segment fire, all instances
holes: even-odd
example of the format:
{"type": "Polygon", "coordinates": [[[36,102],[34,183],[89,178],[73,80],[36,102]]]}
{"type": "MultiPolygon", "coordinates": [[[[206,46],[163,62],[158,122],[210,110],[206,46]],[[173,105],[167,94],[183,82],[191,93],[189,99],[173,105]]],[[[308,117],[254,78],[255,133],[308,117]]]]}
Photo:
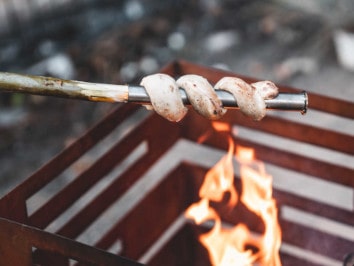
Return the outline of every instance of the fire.
{"type": "Polygon", "coordinates": [[[255,264],[269,266],[281,266],[279,251],[281,240],[281,230],[278,221],[276,203],[272,196],[272,176],[266,173],[264,164],[254,158],[254,149],[238,146],[236,148],[236,153],[234,156],[235,145],[229,137],[229,149],[227,154],[213,167],[207,173],[203,183],[199,192],[200,201],[191,205],[185,213],[186,217],[194,220],[196,224],[200,225],[207,221],[213,221],[214,225],[210,231],[200,236],[199,241],[207,248],[212,265],[219,266],[247,266],[255,264]],[[221,202],[227,192],[231,195],[227,207],[234,208],[239,201],[247,207],[249,211],[254,213],[263,221],[265,229],[262,235],[258,235],[252,234],[248,227],[244,224],[240,223],[230,228],[225,228],[220,217],[214,208],[210,207],[210,202],[221,202]],[[238,195],[233,183],[234,179],[234,174],[233,163],[234,157],[240,165],[240,171],[242,187],[242,194],[238,195]]]}
{"type": "MultiPolygon", "coordinates": [[[[216,121],[212,121],[212,123],[211,124],[213,129],[219,132],[229,132],[231,131],[231,127],[230,124],[222,122],[216,121]]],[[[208,139],[213,131],[214,130],[209,130],[203,134],[198,138],[197,143],[202,143],[207,139],[208,139]]]]}
{"type": "Polygon", "coordinates": [[[200,188],[199,195],[202,199],[206,199],[218,202],[222,201],[223,197],[226,192],[230,192],[230,199],[228,205],[233,208],[237,203],[238,197],[237,193],[233,185],[234,176],[233,165],[233,153],[234,145],[230,137],[229,141],[230,147],[228,153],[206,174],[204,182],[200,188]]]}
{"type": "Polygon", "coordinates": [[[223,131],[230,132],[231,128],[230,124],[228,123],[221,122],[217,121],[212,121],[212,127],[216,130],[220,132],[221,131],[223,131]]]}

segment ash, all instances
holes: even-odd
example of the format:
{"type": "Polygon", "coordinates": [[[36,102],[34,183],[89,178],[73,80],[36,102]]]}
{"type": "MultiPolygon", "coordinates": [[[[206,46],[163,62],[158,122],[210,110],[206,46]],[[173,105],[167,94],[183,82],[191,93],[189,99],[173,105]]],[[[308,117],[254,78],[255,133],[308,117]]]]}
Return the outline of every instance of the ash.
{"type": "MultiPolygon", "coordinates": [[[[354,5],[351,0],[303,1],[276,0],[272,1],[233,1],[227,0],[171,1],[143,0],[123,1],[69,1],[24,1],[0,1],[0,71],[4,71],[53,76],[94,82],[121,83],[138,83],[142,76],[153,73],[173,59],[184,59],[201,64],[229,70],[240,74],[273,81],[343,99],[354,99],[354,77],[351,65],[340,59],[350,57],[344,52],[350,43],[342,44],[338,36],[352,26],[350,18],[354,10],[354,5]]],[[[83,102],[43,97],[1,93],[0,98],[0,196],[4,194],[59,152],[74,139],[78,137],[113,108],[112,104],[83,102]]],[[[332,121],[323,121],[335,129],[338,125],[332,121]]]]}

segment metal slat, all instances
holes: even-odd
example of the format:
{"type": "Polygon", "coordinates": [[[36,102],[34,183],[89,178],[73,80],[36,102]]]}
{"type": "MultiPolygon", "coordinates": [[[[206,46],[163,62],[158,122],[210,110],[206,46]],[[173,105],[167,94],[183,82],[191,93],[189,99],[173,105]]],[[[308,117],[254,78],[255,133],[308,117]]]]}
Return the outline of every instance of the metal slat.
{"type": "Polygon", "coordinates": [[[1,255],[1,263],[5,263],[7,265],[32,265],[31,247],[36,247],[43,250],[53,251],[68,258],[72,258],[87,263],[92,263],[102,265],[112,265],[136,266],[142,264],[109,253],[74,241],[66,238],[51,234],[33,227],[31,227],[1,218],[0,219],[0,232],[2,237],[0,239],[0,249],[3,251],[1,255]]]}
{"type": "MultiPolygon", "coordinates": [[[[105,210],[116,198],[124,192],[119,193],[123,188],[123,191],[127,190],[130,185],[131,187],[133,179],[137,179],[136,174],[127,172],[121,176],[108,188],[99,195],[75,216],[63,227],[56,233],[67,236],[71,238],[75,238],[105,210]],[[124,184],[124,180],[128,182],[124,184]]],[[[176,130],[174,134],[164,137],[164,141],[160,141],[156,142],[156,139],[162,139],[155,137],[157,136],[151,133],[157,118],[158,120],[160,119],[155,116],[147,120],[140,126],[135,129],[129,136],[126,143],[121,143],[129,146],[127,147],[135,147],[134,142],[137,144],[144,140],[149,142],[149,150],[153,152],[143,157],[139,162],[143,164],[136,164],[133,168],[129,168],[132,172],[136,172],[142,174],[148,170],[149,166],[153,165],[160,156],[178,139],[178,134],[176,130]]],[[[121,145],[117,145],[119,151],[121,146],[121,145]]]]}
{"type": "Polygon", "coordinates": [[[197,200],[197,196],[195,186],[190,184],[199,183],[198,187],[200,186],[202,179],[197,180],[189,173],[187,168],[183,166],[172,170],[170,174],[155,188],[151,192],[145,196],[143,200],[120,221],[113,225],[111,230],[96,244],[101,247],[104,246],[105,248],[110,245],[118,238],[123,239],[123,249],[121,255],[136,259],[140,258],[149,247],[155,242],[174,220],[176,220],[193,201],[197,200]],[[139,239],[139,245],[136,244],[136,239],[139,239]],[[128,230],[133,227],[135,230],[128,230]]]}
{"type": "Polygon", "coordinates": [[[37,171],[29,177],[22,183],[4,197],[4,202],[6,197],[19,198],[27,199],[51,181],[91,148],[123,122],[125,118],[131,114],[139,108],[138,106],[126,105],[121,105],[95,126],[88,131],[82,136],[37,171]]]}
{"type": "Polygon", "coordinates": [[[128,136],[121,142],[116,144],[102,157],[95,161],[95,163],[52,198],[43,206],[31,216],[29,217],[29,221],[34,225],[40,228],[44,228],[58,216],[73,204],[78,199],[108,173],[125,158],[126,155],[130,153],[142,139],[144,136],[140,136],[141,139],[138,139],[138,143],[136,143],[128,136]]]}

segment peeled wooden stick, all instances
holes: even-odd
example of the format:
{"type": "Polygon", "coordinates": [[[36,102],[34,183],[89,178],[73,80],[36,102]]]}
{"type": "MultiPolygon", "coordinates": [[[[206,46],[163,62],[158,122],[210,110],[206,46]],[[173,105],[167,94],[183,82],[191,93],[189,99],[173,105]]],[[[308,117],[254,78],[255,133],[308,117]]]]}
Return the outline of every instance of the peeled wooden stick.
{"type": "Polygon", "coordinates": [[[32,94],[36,95],[40,95],[60,97],[78,99],[99,102],[124,102],[128,101],[129,85],[101,84],[70,80],[65,80],[56,78],[9,73],[0,72],[0,91],[15,92],[32,94]]]}

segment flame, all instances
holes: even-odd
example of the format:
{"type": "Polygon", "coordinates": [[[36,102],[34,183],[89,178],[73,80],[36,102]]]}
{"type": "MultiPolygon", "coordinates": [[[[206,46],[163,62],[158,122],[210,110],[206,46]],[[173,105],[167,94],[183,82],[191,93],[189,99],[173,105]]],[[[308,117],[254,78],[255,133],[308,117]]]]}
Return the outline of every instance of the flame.
{"type": "MultiPolygon", "coordinates": [[[[219,132],[231,132],[232,128],[231,128],[230,124],[224,122],[216,121],[211,121],[211,125],[213,129],[219,132]]],[[[212,134],[213,130],[208,130],[197,139],[197,143],[201,143],[200,144],[207,140],[212,134]]]]}
{"type": "Polygon", "coordinates": [[[229,123],[222,122],[218,121],[212,121],[212,127],[216,130],[220,132],[220,131],[224,131],[229,132],[231,131],[231,127],[229,123]]]}
{"type": "Polygon", "coordinates": [[[207,221],[214,220],[214,225],[210,231],[200,236],[199,241],[208,249],[211,263],[216,266],[248,266],[254,264],[268,266],[281,266],[279,251],[281,240],[281,230],[278,222],[276,202],[272,197],[272,176],[266,173],[264,164],[255,159],[254,149],[245,147],[237,146],[235,156],[234,153],[235,145],[229,137],[229,149],[227,154],[221,158],[219,162],[207,172],[203,183],[199,192],[200,201],[191,205],[186,211],[186,217],[194,220],[196,224],[200,225],[207,221]],[[256,236],[250,231],[246,225],[241,223],[236,225],[231,228],[224,228],[222,221],[216,210],[210,207],[210,202],[221,202],[227,192],[231,195],[227,206],[233,208],[240,201],[247,207],[249,211],[255,213],[264,223],[265,229],[262,235],[256,236]],[[242,195],[238,195],[233,183],[234,177],[233,160],[235,157],[240,165],[240,170],[242,186],[242,195]],[[249,249],[250,245],[255,249],[249,249]]]}
{"type": "Polygon", "coordinates": [[[225,156],[206,174],[205,179],[201,187],[199,193],[199,197],[218,202],[222,201],[225,193],[228,192],[230,193],[230,199],[228,205],[233,208],[237,203],[238,197],[237,193],[233,185],[234,174],[233,165],[233,157],[234,145],[230,137],[229,139],[229,150],[226,156],[225,156]]]}
{"type": "Polygon", "coordinates": [[[258,215],[263,220],[265,227],[264,235],[260,238],[258,246],[260,250],[261,264],[264,265],[281,265],[280,259],[278,254],[281,242],[281,230],[278,222],[276,202],[272,197],[272,176],[266,173],[264,164],[258,160],[254,160],[254,152],[250,152],[248,148],[242,147],[238,147],[237,152],[238,157],[237,157],[241,164],[240,172],[243,191],[240,200],[248,209],[258,215]]]}

